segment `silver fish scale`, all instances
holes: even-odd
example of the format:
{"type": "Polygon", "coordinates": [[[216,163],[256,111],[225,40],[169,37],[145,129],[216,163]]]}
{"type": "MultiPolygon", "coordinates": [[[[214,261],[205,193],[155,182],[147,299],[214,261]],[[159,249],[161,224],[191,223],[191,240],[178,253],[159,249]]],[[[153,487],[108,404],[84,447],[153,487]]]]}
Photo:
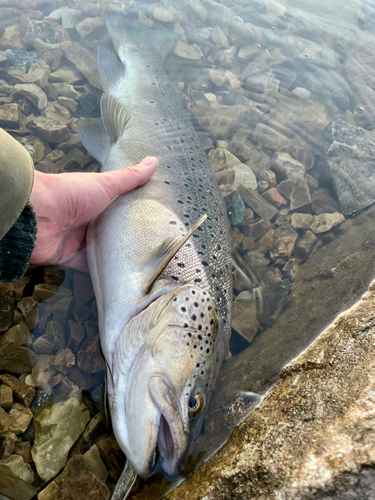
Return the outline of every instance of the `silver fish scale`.
{"type": "MultiPolygon", "coordinates": [[[[158,165],[155,173],[147,184],[128,194],[118,197],[97,221],[96,226],[100,238],[96,238],[95,246],[103,246],[101,251],[103,261],[109,249],[121,246],[119,234],[115,235],[106,230],[117,210],[124,215],[136,200],[154,200],[161,203],[175,215],[164,222],[169,237],[182,237],[201,215],[207,214],[207,220],[195,232],[190,239],[180,250],[165,269],[161,277],[173,279],[177,284],[194,284],[209,292],[214,300],[218,316],[224,327],[224,342],[228,345],[231,328],[232,276],[230,231],[225,206],[216,181],[195,131],[173,85],[160,65],[160,61],[155,61],[143,54],[135,62],[127,62],[124,80],[113,94],[123,102],[131,116],[123,137],[119,142],[118,152],[107,158],[102,170],[111,170],[138,163],[144,156],[155,156],[158,160],[158,165]],[[115,238],[114,243],[105,247],[107,238],[115,238]]],[[[141,238],[142,227],[137,232],[127,233],[123,248],[136,249],[140,265],[144,259],[141,245],[136,240],[141,238]]],[[[94,285],[98,289],[106,288],[106,277],[92,271],[94,285]]],[[[147,203],[142,207],[145,212],[149,211],[147,203]]],[[[119,281],[121,277],[113,276],[119,281]]]]}

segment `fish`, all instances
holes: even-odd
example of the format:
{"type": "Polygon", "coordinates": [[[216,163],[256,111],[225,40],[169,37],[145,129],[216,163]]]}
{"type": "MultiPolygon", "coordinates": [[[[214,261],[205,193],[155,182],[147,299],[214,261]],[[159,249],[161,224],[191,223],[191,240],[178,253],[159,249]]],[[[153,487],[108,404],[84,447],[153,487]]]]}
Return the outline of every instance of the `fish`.
{"type": "Polygon", "coordinates": [[[101,347],[106,362],[108,403],[115,437],[135,472],[142,478],[147,478],[154,470],[157,462],[170,477],[180,473],[185,466],[200,432],[220,368],[227,355],[231,330],[232,290],[232,273],[230,227],[225,208],[217,183],[195,131],[174,86],[163,69],[163,62],[179,40],[175,33],[153,30],[122,14],[107,14],[107,26],[115,52],[100,46],[98,50],[98,70],[103,92],[101,99],[101,117],[80,123],[78,129],[82,142],[90,154],[100,162],[102,171],[110,171],[137,164],[147,155],[157,159],[157,170],[146,184],[114,199],[104,212],[89,224],[87,231],[87,257],[97,303],[101,347]]]}

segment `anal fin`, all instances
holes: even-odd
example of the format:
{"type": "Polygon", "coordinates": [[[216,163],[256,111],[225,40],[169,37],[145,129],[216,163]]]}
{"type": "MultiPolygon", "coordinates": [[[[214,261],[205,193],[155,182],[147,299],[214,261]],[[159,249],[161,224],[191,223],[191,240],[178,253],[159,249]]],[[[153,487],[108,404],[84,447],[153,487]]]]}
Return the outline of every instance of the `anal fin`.
{"type": "Polygon", "coordinates": [[[155,250],[146,263],[144,268],[145,282],[145,286],[146,292],[149,292],[154,282],[163,271],[173,257],[188,240],[197,229],[207,218],[207,213],[199,217],[199,218],[186,234],[183,238],[171,238],[166,240],[158,247],[155,250]]]}
{"type": "Polygon", "coordinates": [[[121,137],[127,124],[131,117],[130,114],[122,103],[116,98],[109,94],[103,94],[101,98],[101,113],[104,124],[109,137],[110,143],[112,144],[116,143],[119,137],[121,137]]]}
{"type": "Polygon", "coordinates": [[[103,165],[104,162],[110,148],[110,141],[102,120],[101,118],[100,118],[83,121],[78,125],[78,134],[83,144],[89,153],[98,161],[103,165]]]}

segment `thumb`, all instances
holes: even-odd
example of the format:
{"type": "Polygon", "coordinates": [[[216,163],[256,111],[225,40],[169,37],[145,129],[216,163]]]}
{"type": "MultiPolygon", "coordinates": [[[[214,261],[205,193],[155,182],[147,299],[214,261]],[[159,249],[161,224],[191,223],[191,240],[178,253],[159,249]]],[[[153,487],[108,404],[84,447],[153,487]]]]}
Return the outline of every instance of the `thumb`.
{"type": "Polygon", "coordinates": [[[146,157],[137,165],[131,167],[127,167],[118,170],[101,173],[99,178],[111,200],[117,195],[125,193],[134,189],[137,187],[146,183],[154,172],[156,168],[157,162],[155,158],[151,157],[146,157]]]}

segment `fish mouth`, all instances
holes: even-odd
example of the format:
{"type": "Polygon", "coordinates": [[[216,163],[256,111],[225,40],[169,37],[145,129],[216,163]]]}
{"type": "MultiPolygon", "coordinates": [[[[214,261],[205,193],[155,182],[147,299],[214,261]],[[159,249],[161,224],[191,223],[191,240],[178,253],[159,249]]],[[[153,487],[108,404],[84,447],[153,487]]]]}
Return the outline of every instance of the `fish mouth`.
{"type": "Polygon", "coordinates": [[[160,414],[159,426],[157,440],[157,447],[161,461],[161,465],[163,469],[168,475],[172,476],[180,471],[182,464],[182,457],[186,454],[188,446],[188,436],[184,429],[183,422],[178,404],[178,401],[168,383],[160,376],[152,376],[149,382],[149,389],[152,400],[160,414]]]}

